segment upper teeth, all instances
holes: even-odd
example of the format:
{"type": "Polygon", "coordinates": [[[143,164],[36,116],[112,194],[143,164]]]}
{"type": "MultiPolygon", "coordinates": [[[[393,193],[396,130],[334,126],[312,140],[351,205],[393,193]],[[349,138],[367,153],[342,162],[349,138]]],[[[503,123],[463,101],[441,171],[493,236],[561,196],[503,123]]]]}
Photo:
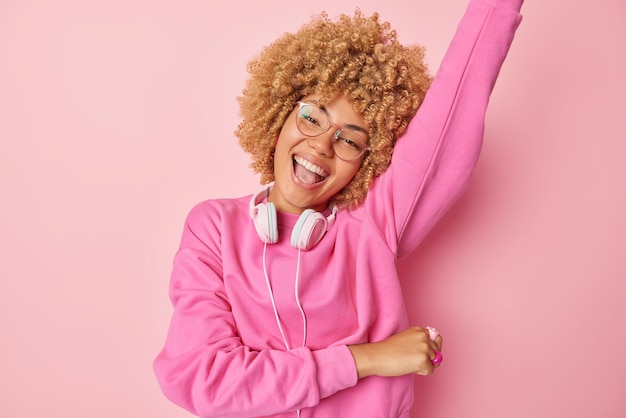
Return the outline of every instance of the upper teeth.
{"type": "Polygon", "coordinates": [[[302,166],[308,170],[317,174],[323,177],[325,177],[327,174],[322,168],[313,164],[301,157],[297,156],[295,156],[295,161],[302,166]]]}

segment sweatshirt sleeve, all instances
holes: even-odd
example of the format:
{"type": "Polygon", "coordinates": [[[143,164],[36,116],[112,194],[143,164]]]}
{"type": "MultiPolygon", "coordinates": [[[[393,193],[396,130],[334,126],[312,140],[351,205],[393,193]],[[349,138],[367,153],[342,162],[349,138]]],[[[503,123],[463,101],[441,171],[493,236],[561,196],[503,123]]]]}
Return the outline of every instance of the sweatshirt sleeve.
{"type": "Polygon", "coordinates": [[[285,351],[281,350],[254,350],[242,344],[224,286],[219,246],[220,236],[219,231],[220,217],[211,205],[201,204],[192,210],[186,221],[179,249],[175,257],[170,285],[170,298],[174,308],[169,330],[164,347],[154,361],[154,370],[163,393],[174,403],[201,417],[242,417],[271,415],[316,405],[323,398],[356,384],[357,377],[352,356],[345,345],[313,351],[305,347],[285,351]]]}
{"type": "Polygon", "coordinates": [[[415,248],[449,208],[467,188],[472,172],[477,162],[483,139],[485,115],[490,94],[522,17],[519,13],[523,0],[471,0],[469,4],[422,105],[395,147],[391,165],[388,170],[374,187],[376,195],[369,211],[374,223],[380,225],[386,240],[400,258],[415,248]],[[393,224],[387,221],[394,218],[393,224]]]}

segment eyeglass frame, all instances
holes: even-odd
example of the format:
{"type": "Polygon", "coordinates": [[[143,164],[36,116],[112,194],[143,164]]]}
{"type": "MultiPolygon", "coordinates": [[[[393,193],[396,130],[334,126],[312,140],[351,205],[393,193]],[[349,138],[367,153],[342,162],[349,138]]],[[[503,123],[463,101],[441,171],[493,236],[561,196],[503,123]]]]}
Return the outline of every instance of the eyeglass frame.
{"type": "MultiPolygon", "coordinates": [[[[333,122],[330,115],[326,112],[324,108],[320,107],[318,103],[314,102],[310,102],[298,101],[298,108],[296,111],[296,126],[299,132],[304,135],[310,138],[317,137],[329,131],[332,126],[338,129],[335,132],[332,137],[333,143],[333,151],[334,149],[334,145],[340,138],[341,133],[346,129],[342,128],[338,125],[333,122]],[[312,106],[316,107],[322,111],[326,116],[328,121],[327,125],[319,134],[315,135],[310,135],[302,131],[299,125],[298,119],[299,119],[298,115],[304,106],[312,106]]],[[[334,151],[338,158],[344,161],[353,161],[358,159],[363,156],[366,152],[370,152],[371,148],[365,143],[363,148],[357,157],[347,159],[342,157],[334,151]]],[[[350,129],[354,131],[356,130],[350,129]]]]}

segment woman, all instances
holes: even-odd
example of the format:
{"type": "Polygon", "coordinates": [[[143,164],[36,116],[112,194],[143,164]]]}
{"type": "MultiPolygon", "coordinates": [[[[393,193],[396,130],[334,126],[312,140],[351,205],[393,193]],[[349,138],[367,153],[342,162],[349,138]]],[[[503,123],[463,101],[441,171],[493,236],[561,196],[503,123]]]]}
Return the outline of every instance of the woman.
{"type": "Polygon", "coordinates": [[[254,169],[269,186],[251,196],[204,201],[190,211],[174,263],[170,291],[174,311],[167,341],[153,364],[162,390],[171,400],[199,416],[280,417],[408,417],[413,400],[413,374],[431,375],[441,361],[441,338],[433,328],[409,327],[396,269],[397,260],[411,252],[466,187],[479,154],[487,101],[518,24],[522,0],[472,0],[432,84],[418,47],[401,47],[387,24],[357,12],[353,17],[343,16],[334,23],[323,14],[294,34],[286,34],[248,65],[251,76],[240,100],[243,120],[237,131],[242,147],[252,155],[254,169]]]}

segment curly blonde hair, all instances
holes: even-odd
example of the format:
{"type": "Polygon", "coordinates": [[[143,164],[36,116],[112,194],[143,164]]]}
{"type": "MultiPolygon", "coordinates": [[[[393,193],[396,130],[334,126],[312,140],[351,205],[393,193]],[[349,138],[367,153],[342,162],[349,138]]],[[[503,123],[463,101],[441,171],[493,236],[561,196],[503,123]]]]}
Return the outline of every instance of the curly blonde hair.
{"type": "Polygon", "coordinates": [[[369,151],[351,182],[332,198],[331,204],[352,209],[362,203],[373,180],[388,168],[396,140],[403,132],[421,104],[432,80],[424,60],[424,48],[420,46],[403,46],[398,42],[396,33],[387,22],[380,22],[377,12],[368,17],[356,9],[354,16],[340,15],[335,22],[324,12],[295,33],[287,33],[268,46],[248,64],[249,79],[239,99],[242,120],[235,132],[243,149],[252,156],[251,168],[261,176],[261,184],[274,182],[274,154],[277,136],[298,101],[311,94],[321,95],[322,101],[337,94],[344,95],[353,103],[353,109],[362,115],[369,128],[369,151]]]}

